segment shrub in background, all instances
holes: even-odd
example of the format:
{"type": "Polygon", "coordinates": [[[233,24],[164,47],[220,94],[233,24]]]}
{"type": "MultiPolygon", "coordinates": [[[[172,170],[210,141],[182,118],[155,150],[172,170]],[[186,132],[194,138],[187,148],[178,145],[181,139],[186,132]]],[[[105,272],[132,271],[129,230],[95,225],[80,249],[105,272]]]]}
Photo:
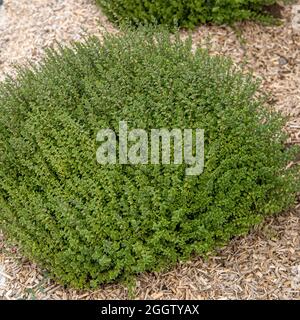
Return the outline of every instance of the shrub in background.
{"type": "Polygon", "coordinates": [[[113,21],[129,21],[134,24],[147,23],[155,23],[167,25],[172,27],[175,25],[188,28],[192,28],[202,23],[218,23],[216,24],[229,23],[250,19],[264,21],[271,21],[275,19],[265,11],[265,6],[276,4],[278,0],[186,0],[99,0],[95,0],[102,8],[105,14],[113,21]]]}
{"type": "Polygon", "coordinates": [[[94,287],[102,283],[128,278],[147,270],[158,270],[190,257],[194,254],[204,254],[225,243],[234,236],[242,234],[261,221],[265,215],[279,212],[289,207],[293,202],[299,183],[296,171],[284,168],[294,155],[294,150],[284,148],[285,135],[281,131],[283,121],[279,115],[268,110],[257,93],[258,83],[234,68],[229,60],[219,57],[212,57],[199,48],[194,55],[191,51],[191,40],[183,41],[177,36],[171,42],[167,31],[141,28],[136,31],[129,31],[124,35],[106,35],[102,45],[96,37],[57,51],[50,50],[40,66],[20,70],[16,80],[8,80],[0,85],[0,226],[8,237],[18,242],[25,255],[49,270],[58,281],[77,287],[94,287]],[[130,127],[148,130],[152,128],[201,128],[205,130],[205,170],[200,176],[185,176],[185,165],[101,165],[96,162],[96,133],[103,128],[110,128],[117,132],[120,119],[128,121],[130,127]]]}

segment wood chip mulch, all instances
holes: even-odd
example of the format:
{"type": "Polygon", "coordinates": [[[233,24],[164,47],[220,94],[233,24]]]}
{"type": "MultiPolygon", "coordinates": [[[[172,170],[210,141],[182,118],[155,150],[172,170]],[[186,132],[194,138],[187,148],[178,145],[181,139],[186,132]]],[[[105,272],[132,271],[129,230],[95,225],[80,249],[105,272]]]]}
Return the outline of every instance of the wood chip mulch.
{"type": "MultiPolygon", "coordinates": [[[[237,238],[208,259],[196,258],[190,262],[181,264],[167,272],[144,274],[138,277],[135,295],[137,299],[300,299],[300,205],[298,201],[293,209],[276,217],[268,218],[263,225],[257,227],[246,236],[237,238]]],[[[272,100],[270,102],[275,109],[290,117],[286,129],[290,134],[288,143],[300,144],[300,30],[292,27],[292,6],[286,6],[281,12],[283,18],[281,26],[264,26],[249,22],[239,24],[234,29],[223,26],[202,26],[193,32],[194,42],[208,47],[212,54],[224,54],[231,57],[238,64],[242,63],[258,77],[262,79],[262,89],[271,93],[272,100]]],[[[100,35],[100,30],[115,31],[91,0],[21,0],[4,0],[4,5],[0,6],[0,81],[5,77],[4,73],[12,73],[12,66],[16,63],[24,63],[27,59],[38,61],[41,57],[45,48],[54,44],[56,40],[66,43],[73,40],[80,40],[85,33],[100,35]]],[[[21,256],[17,248],[7,244],[0,231],[0,299],[125,299],[129,297],[127,288],[119,284],[102,286],[97,291],[81,291],[65,288],[50,280],[46,271],[41,269],[21,256]]]]}

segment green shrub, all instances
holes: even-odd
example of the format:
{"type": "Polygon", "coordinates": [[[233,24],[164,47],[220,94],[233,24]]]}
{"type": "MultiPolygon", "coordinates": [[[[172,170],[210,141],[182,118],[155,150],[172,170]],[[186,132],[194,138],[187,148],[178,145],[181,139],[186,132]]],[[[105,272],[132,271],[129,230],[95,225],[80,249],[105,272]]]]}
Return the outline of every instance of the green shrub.
{"type": "Polygon", "coordinates": [[[105,14],[113,21],[119,22],[124,20],[129,21],[134,24],[147,23],[156,23],[172,26],[176,25],[189,28],[193,28],[201,23],[215,23],[220,24],[251,19],[253,20],[268,21],[274,20],[271,15],[266,12],[266,6],[276,4],[277,0],[175,0],[95,0],[102,8],[105,14]]]}
{"type": "Polygon", "coordinates": [[[277,213],[287,208],[293,203],[299,183],[295,169],[284,169],[295,153],[293,149],[284,147],[285,136],[281,130],[283,122],[280,116],[264,107],[264,99],[257,93],[258,83],[232,66],[230,61],[221,57],[210,57],[206,51],[198,49],[193,55],[190,40],[182,42],[177,35],[171,42],[165,30],[151,30],[142,28],[117,36],[107,35],[102,45],[97,38],[88,39],[84,44],[76,43],[70,48],[61,48],[57,51],[50,50],[40,66],[20,70],[16,80],[8,80],[0,85],[0,226],[8,237],[18,243],[26,256],[48,269],[57,280],[75,287],[94,287],[102,283],[131,278],[135,274],[149,270],[156,270],[173,265],[176,261],[188,259],[194,254],[204,254],[225,243],[233,236],[243,234],[269,214],[277,213]],[[132,128],[150,129],[155,128],[201,128],[205,130],[205,170],[200,176],[185,176],[185,165],[99,165],[96,160],[96,151],[99,146],[95,136],[100,129],[110,128],[118,132],[119,120],[126,120],[132,128]]]}

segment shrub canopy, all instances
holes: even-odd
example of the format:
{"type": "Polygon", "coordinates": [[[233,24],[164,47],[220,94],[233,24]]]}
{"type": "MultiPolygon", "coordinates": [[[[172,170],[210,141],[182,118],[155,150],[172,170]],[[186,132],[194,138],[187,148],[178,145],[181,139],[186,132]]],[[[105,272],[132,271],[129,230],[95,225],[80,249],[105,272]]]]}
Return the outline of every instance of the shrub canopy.
{"type": "Polygon", "coordinates": [[[131,277],[138,273],[173,265],[176,261],[190,258],[192,254],[204,254],[225,243],[234,236],[242,234],[261,221],[265,215],[280,212],[292,204],[299,184],[295,170],[285,168],[294,155],[293,149],[284,147],[285,136],[281,130],[283,121],[279,115],[264,107],[264,103],[257,91],[259,84],[249,75],[235,69],[230,61],[221,57],[213,57],[199,48],[192,54],[190,40],[182,41],[177,35],[172,41],[165,31],[140,28],[125,35],[106,35],[103,43],[94,37],[84,43],[76,43],[70,48],[61,48],[57,51],[49,50],[46,57],[38,66],[19,70],[17,80],[9,79],[0,85],[0,226],[8,237],[18,242],[25,255],[49,270],[58,281],[77,287],[94,287],[102,283],[131,277]],[[100,165],[96,160],[96,151],[99,146],[95,136],[100,129],[110,128],[117,133],[121,119],[127,121],[130,129],[141,128],[148,131],[153,128],[200,128],[205,130],[205,171],[199,176],[185,176],[186,165],[100,165]]]}
{"type": "Polygon", "coordinates": [[[220,24],[251,19],[252,20],[269,21],[274,20],[270,14],[265,10],[267,6],[276,4],[277,0],[186,0],[100,0],[96,0],[103,10],[106,15],[114,22],[129,21],[134,24],[147,23],[155,23],[167,25],[171,27],[178,26],[189,28],[193,28],[201,23],[215,23],[220,24]]]}

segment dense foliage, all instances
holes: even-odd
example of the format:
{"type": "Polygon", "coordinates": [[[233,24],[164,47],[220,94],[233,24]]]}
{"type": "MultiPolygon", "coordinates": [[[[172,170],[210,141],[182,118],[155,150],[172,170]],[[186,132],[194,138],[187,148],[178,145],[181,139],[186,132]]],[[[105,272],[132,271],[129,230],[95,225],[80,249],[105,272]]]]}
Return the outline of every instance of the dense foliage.
{"type": "Polygon", "coordinates": [[[184,42],[177,37],[171,41],[168,34],[162,30],[141,29],[123,35],[107,35],[103,43],[94,38],[57,51],[50,50],[40,66],[20,70],[16,80],[9,79],[0,85],[0,226],[8,237],[18,242],[25,255],[46,268],[61,282],[77,287],[94,287],[102,283],[127,278],[147,270],[158,270],[190,257],[193,253],[204,254],[233,237],[244,233],[262,220],[265,215],[281,212],[293,203],[298,182],[295,170],[284,168],[294,155],[293,149],[284,147],[285,136],[281,130],[283,122],[279,115],[268,110],[257,92],[258,84],[252,77],[234,69],[230,61],[221,57],[212,57],[205,51],[199,49],[192,54],[190,39],[184,42]],[[185,165],[101,165],[96,161],[97,133],[101,128],[111,128],[117,133],[120,120],[127,120],[131,128],[149,129],[154,128],[201,128],[205,130],[205,170],[200,176],[185,176],[185,165]]]}
{"type": "Polygon", "coordinates": [[[156,23],[172,26],[176,25],[189,28],[193,28],[201,23],[215,23],[220,24],[251,19],[254,20],[268,21],[273,20],[269,13],[265,10],[267,6],[275,4],[278,0],[186,0],[100,0],[96,0],[110,19],[117,22],[124,21],[129,21],[134,24],[147,23],[156,23]]]}

